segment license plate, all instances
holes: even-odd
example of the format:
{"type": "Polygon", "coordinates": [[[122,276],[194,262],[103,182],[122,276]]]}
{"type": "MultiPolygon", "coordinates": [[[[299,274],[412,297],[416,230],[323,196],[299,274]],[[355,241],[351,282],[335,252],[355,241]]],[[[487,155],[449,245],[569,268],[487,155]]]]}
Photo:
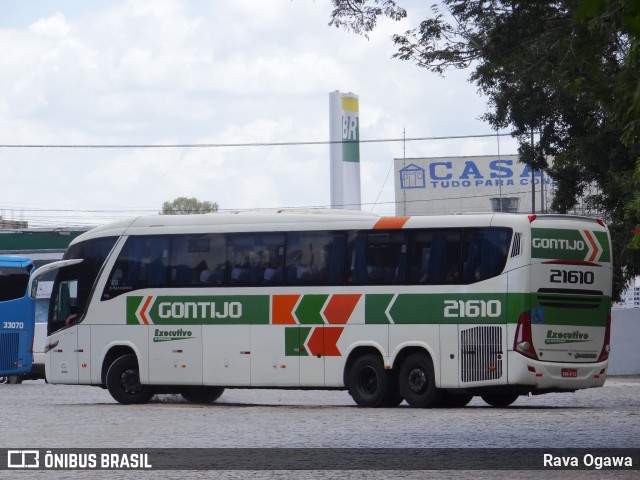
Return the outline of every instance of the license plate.
{"type": "Polygon", "coordinates": [[[567,378],[577,378],[577,369],[566,368],[562,368],[561,373],[562,377],[567,378]]]}

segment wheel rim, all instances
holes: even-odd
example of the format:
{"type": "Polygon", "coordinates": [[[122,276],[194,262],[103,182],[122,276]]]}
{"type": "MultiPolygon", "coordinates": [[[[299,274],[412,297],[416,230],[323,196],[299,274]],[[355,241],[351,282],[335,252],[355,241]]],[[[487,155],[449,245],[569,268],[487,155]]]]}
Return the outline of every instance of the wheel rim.
{"type": "Polygon", "coordinates": [[[366,367],[361,370],[358,379],[358,387],[360,391],[364,394],[368,395],[372,395],[376,393],[378,389],[378,378],[377,374],[374,369],[370,367],[366,367]]]}
{"type": "Polygon", "coordinates": [[[138,370],[130,369],[124,371],[121,376],[121,385],[124,391],[128,393],[135,393],[139,392],[142,388],[140,383],[138,370]]]}
{"type": "Polygon", "coordinates": [[[428,380],[425,371],[420,368],[414,368],[409,372],[408,379],[408,385],[411,391],[418,394],[423,393],[426,389],[428,385],[428,380]]]}

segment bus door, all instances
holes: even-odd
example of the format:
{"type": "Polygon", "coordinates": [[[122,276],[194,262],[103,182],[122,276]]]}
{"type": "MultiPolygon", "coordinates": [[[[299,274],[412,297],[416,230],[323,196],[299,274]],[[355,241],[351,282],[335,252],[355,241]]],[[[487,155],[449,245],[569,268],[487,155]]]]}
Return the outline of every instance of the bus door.
{"type": "MultiPolygon", "coordinates": [[[[78,360],[79,350],[79,326],[76,322],[77,294],[77,278],[60,279],[56,284],[57,288],[52,294],[52,313],[55,323],[65,326],[50,336],[48,344],[44,349],[49,349],[47,354],[49,360],[46,364],[46,378],[53,383],[66,383],[75,384],[79,382],[79,364],[78,360]]],[[[89,346],[87,342],[86,346],[87,350],[89,346]]]]}
{"type": "Polygon", "coordinates": [[[202,326],[193,324],[175,324],[148,325],[149,341],[149,380],[151,384],[182,385],[201,385],[203,381],[203,349],[202,326]]]}
{"type": "Polygon", "coordinates": [[[251,325],[206,325],[202,327],[203,355],[203,381],[205,385],[244,386],[249,386],[251,381],[251,325]]]}
{"type": "MultiPolygon", "coordinates": [[[[325,343],[335,336],[330,333],[338,330],[333,327],[324,326],[306,327],[301,326],[299,329],[299,338],[303,349],[300,351],[304,354],[299,357],[300,361],[300,386],[325,385],[325,377],[326,357],[329,352],[325,343]]],[[[337,348],[334,340],[334,349],[337,348]]],[[[338,327],[342,332],[342,327],[338,327]]]]}
{"type": "MultiPolygon", "coordinates": [[[[38,289],[38,282],[47,273],[59,270],[51,295],[50,309],[47,330],[49,336],[45,342],[45,370],[47,379],[53,383],[69,383],[74,384],[80,382],[79,364],[88,364],[89,356],[89,327],[85,325],[79,334],[78,289],[78,265],[84,261],[80,259],[72,259],[51,263],[38,268],[31,277],[29,285],[29,293],[32,298],[36,298],[38,289]]],[[[88,383],[89,368],[86,368],[86,379],[83,374],[83,383],[88,383]]]]}
{"type": "Polygon", "coordinates": [[[296,387],[300,385],[300,358],[297,351],[292,355],[287,355],[287,340],[297,342],[299,338],[299,327],[288,327],[280,325],[251,325],[251,386],[266,386],[271,385],[296,387]],[[294,335],[295,339],[290,336],[294,335]]]}

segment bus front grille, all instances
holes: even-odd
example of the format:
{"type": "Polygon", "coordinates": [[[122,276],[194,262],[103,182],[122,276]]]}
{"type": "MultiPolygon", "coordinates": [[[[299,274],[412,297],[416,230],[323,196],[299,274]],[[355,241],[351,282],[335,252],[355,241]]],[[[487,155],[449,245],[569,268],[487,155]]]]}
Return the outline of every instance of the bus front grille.
{"type": "Polygon", "coordinates": [[[15,371],[18,360],[19,333],[2,333],[0,336],[0,371],[15,371]]]}
{"type": "Polygon", "coordinates": [[[502,328],[498,326],[478,326],[461,331],[461,378],[462,382],[472,382],[490,380],[495,380],[501,378],[503,370],[502,328]]]}

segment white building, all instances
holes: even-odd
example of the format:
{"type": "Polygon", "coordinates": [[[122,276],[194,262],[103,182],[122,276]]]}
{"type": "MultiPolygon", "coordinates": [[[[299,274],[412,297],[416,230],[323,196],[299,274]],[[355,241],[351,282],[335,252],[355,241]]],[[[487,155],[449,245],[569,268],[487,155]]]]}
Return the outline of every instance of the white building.
{"type": "Polygon", "coordinates": [[[548,208],[554,188],[552,179],[539,171],[532,171],[528,166],[519,162],[517,155],[495,156],[444,157],[432,158],[398,158],[394,160],[396,215],[427,215],[472,212],[488,212],[495,211],[529,213],[533,210],[532,202],[535,197],[535,209],[538,213],[548,208]]]}
{"type": "Polygon", "coordinates": [[[637,277],[633,283],[623,292],[621,302],[615,305],[615,307],[622,308],[640,308],[640,277],[637,277]]]}

